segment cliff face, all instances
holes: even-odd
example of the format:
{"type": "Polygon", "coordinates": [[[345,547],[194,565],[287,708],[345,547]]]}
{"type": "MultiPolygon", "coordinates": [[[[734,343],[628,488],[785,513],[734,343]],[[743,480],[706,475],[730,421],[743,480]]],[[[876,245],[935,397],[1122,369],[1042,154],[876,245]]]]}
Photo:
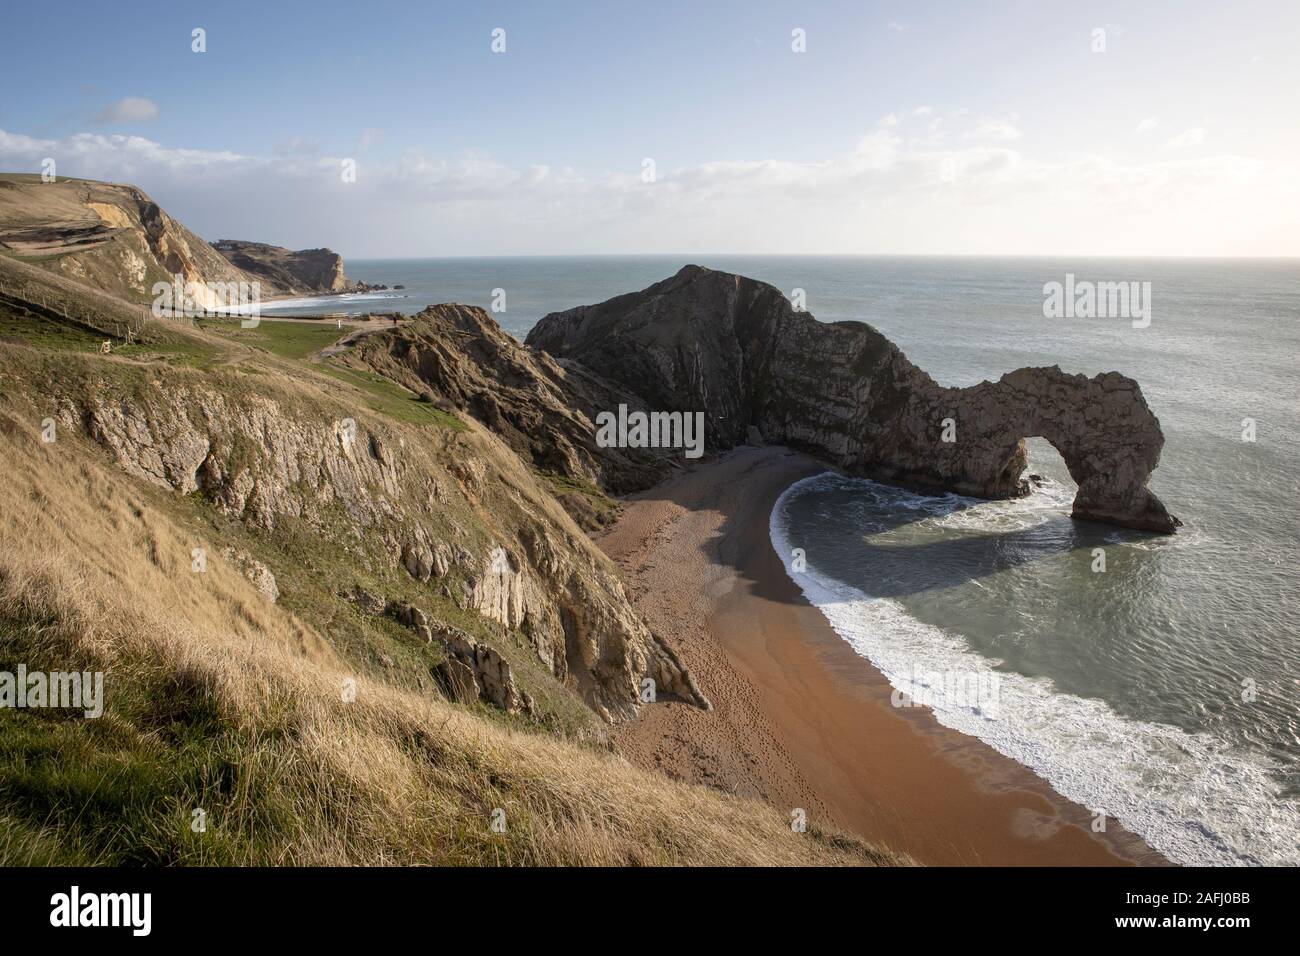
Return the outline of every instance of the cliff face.
{"type": "Polygon", "coordinates": [[[409,325],[332,343],[323,324],[154,321],[138,305],[142,280],[121,271],[127,252],[141,257],[146,281],[178,264],[190,281],[243,274],[129,188],[68,183],[23,211],[8,238],[50,255],[0,254],[0,523],[10,532],[0,553],[0,628],[12,659],[81,665],[106,674],[103,722],[57,721],[16,713],[24,743],[1,768],[11,779],[50,778],[48,801],[5,790],[0,814],[12,834],[0,855],[57,862],[211,863],[630,864],[877,862],[894,858],[815,826],[792,842],[784,812],[642,772],[590,744],[610,741],[604,722],[630,718],[656,698],[710,705],[671,650],[638,616],[615,569],[565,511],[563,490],[652,482],[666,464],[595,445],[590,409],[634,398],[618,385],[518,344],[479,309],[435,307],[409,325]],[[257,819],[258,827],[226,829],[216,841],[160,841],[152,808],[205,807],[214,820],[257,819]],[[93,824],[80,812],[77,780],[60,784],[56,769],[69,763],[133,779],[125,803],[108,794],[93,824]],[[521,841],[485,840],[485,822],[503,807],[521,841]],[[302,334],[310,355],[274,347],[302,334]],[[208,767],[231,785],[213,789],[208,767]]]}
{"type": "Polygon", "coordinates": [[[153,285],[181,275],[186,283],[260,282],[262,297],[344,292],[361,286],[345,278],[342,257],[328,249],[290,250],[266,244],[231,240],[208,244],[170,216],[135,186],[67,179],[46,183],[36,176],[8,175],[0,177],[0,250],[32,264],[136,302],[151,301],[153,285]]]}
{"type": "Polygon", "coordinates": [[[344,360],[373,370],[436,403],[477,419],[539,470],[619,494],[648,487],[668,475],[681,455],[671,450],[600,448],[596,441],[593,420],[599,410],[623,403],[641,409],[643,400],[615,383],[582,368],[565,369],[546,353],[527,348],[503,330],[482,308],[445,303],[427,308],[411,324],[360,339],[344,360]]]}
{"type": "Polygon", "coordinates": [[[72,667],[104,674],[101,720],[65,719],[24,708],[4,715],[6,747],[0,748],[0,860],[6,864],[99,865],[738,865],[892,862],[895,858],[817,823],[792,840],[786,811],[645,772],[600,746],[610,740],[599,718],[631,717],[641,706],[644,681],[703,704],[686,673],[639,620],[613,567],[564,514],[544,481],[495,435],[473,420],[458,422],[385,381],[324,360],[285,358],[260,347],[267,331],[229,323],[148,323],[130,345],[110,331],[113,312],[141,313],[83,285],[0,257],[0,570],[0,639],[6,659],[44,670],[72,667]],[[84,810],[90,780],[126,779],[130,786],[100,788],[93,820],[84,810]],[[202,807],[211,822],[205,836],[189,827],[190,807],[202,807]],[[80,324],[80,302],[110,328],[98,333],[80,324]],[[504,808],[512,837],[488,832],[504,808]]]}
{"type": "MultiPolygon", "coordinates": [[[[319,364],[276,360],[220,335],[166,322],[150,322],[135,345],[92,362],[98,374],[77,374],[83,363],[55,363],[40,373],[22,366],[13,377],[31,386],[62,429],[86,436],[108,452],[124,473],[207,507],[270,546],[297,549],[305,538],[338,569],[325,594],[310,598],[311,613],[331,617],[330,607],[359,581],[370,595],[370,612],[391,619],[404,604],[420,609],[429,618],[429,641],[472,661],[483,699],[534,712],[525,695],[558,686],[608,721],[631,718],[642,705],[643,681],[653,679],[657,694],[708,706],[692,679],[633,610],[615,570],[574,522],[591,525],[592,504],[613,509],[596,484],[653,483],[658,472],[596,448],[588,416],[570,406],[568,376],[556,363],[507,336],[482,310],[448,306],[431,309],[417,323],[368,335],[319,364]],[[448,641],[443,636],[461,611],[493,624],[469,640],[448,641]],[[169,348],[178,348],[181,368],[158,360],[169,348]],[[520,667],[538,672],[508,691],[520,667]]],[[[97,355],[102,338],[139,312],[103,292],[0,256],[0,320],[0,329],[35,330],[67,317],[103,332],[84,343],[97,355]]],[[[304,600],[301,588],[286,587],[281,563],[272,578],[288,600],[304,600]]],[[[464,691],[464,672],[450,664],[442,682],[464,691]]]]}
{"type": "Polygon", "coordinates": [[[261,243],[227,239],[215,242],[211,245],[236,267],[260,279],[275,291],[292,294],[335,293],[348,291],[356,285],[345,277],[342,256],[326,248],[292,251],[285,248],[261,243]]]}
{"type": "Polygon", "coordinates": [[[766,440],[804,449],[856,474],[923,490],[945,490],[989,499],[1026,495],[1024,437],[1043,436],[1058,449],[1079,486],[1073,516],[1169,534],[1180,524],[1145,486],[1158,461],[1164,438],[1135,381],[1113,372],[1089,378],[1064,373],[1058,367],[1022,369],[969,388],[942,388],[875,329],[861,322],[819,323],[810,314],[797,312],[777,289],[754,280],[688,265],[675,276],[639,292],[545,317],[528,336],[527,344],[592,368],[637,394],[656,410],[705,410],[710,450],[725,449],[745,441],[752,425],[766,440]]]}
{"type": "Polygon", "coordinates": [[[0,249],[18,259],[135,302],[151,301],[154,282],[172,282],[179,273],[185,282],[222,283],[254,281],[255,277],[248,275],[167,214],[142,191],[132,186],[68,179],[45,183],[35,176],[0,176],[0,249]]]}
{"type": "MultiPolygon", "coordinates": [[[[318,396],[269,393],[232,395],[228,387],[186,374],[159,373],[150,386],[127,395],[113,379],[50,382],[61,426],[84,433],[107,450],[124,472],[154,485],[204,499],[222,515],[262,534],[275,534],[284,522],[352,551],[358,568],[405,573],[430,595],[486,617],[524,640],[538,665],[576,693],[607,721],[635,715],[643,678],[652,678],[659,693],[708,706],[691,679],[635,613],[615,572],[528,469],[493,436],[478,428],[460,432],[408,428],[340,408],[333,417],[318,396]]],[[[380,594],[378,602],[372,613],[394,613],[380,594]]],[[[484,645],[481,659],[497,653],[484,645]]]]}

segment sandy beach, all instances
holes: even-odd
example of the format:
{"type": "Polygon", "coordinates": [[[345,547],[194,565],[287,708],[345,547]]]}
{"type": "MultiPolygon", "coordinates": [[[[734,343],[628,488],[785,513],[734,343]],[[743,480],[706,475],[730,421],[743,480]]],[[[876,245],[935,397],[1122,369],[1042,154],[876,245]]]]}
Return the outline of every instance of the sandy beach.
{"type": "Polygon", "coordinates": [[[622,518],[597,543],[622,567],[638,609],[692,671],[715,707],[711,713],[671,701],[647,709],[640,719],[615,730],[616,747],[633,762],[685,780],[762,798],[787,813],[803,808],[809,820],[859,834],[929,865],[1160,865],[1164,859],[1112,820],[1103,834],[1092,832],[1092,813],[1061,796],[1036,775],[981,742],[940,726],[927,709],[892,707],[888,682],[836,634],[788,576],[770,545],[768,523],[772,505],[793,481],[825,470],[824,465],[782,448],[742,448],[629,499],[622,518]]]}

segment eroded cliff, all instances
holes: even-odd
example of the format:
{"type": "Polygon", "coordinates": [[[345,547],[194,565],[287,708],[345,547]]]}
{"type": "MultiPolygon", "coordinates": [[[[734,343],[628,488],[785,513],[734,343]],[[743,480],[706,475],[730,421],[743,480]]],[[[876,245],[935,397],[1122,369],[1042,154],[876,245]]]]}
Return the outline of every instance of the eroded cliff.
{"type": "Polygon", "coordinates": [[[743,277],[688,265],[674,276],[637,293],[544,317],[530,333],[526,342],[562,360],[599,370],[658,410],[704,410],[710,451],[746,442],[755,427],[765,440],[804,449],[852,473],[918,489],[951,491],[990,499],[1027,494],[1025,437],[1043,436],[1059,450],[1078,486],[1074,517],[1169,534],[1180,524],[1146,486],[1165,439],[1136,382],[1113,371],[1090,378],[1064,373],[1058,367],[1021,369],[969,388],[942,388],[873,327],[861,322],[822,323],[798,310],[773,286],[743,277]]]}
{"type": "MultiPolygon", "coordinates": [[[[257,277],[245,273],[167,213],[139,188],[129,185],[67,179],[43,183],[38,176],[8,175],[0,177],[0,252],[134,302],[152,302],[154,283],[171,283],[178,274],[185,283],[234,283],[255,281],[257,277]]],[[[279,291],[263,289],[263,296],[279,291]]]]}
{"type": "Polygon", "coordinates": [[[296,251],[263,243],[228,239],[214,242],[212,246],[235,266],[257,277],[272,291],[294,294],[329,293],[346,292],[359,286],[345,277],[343,260],[340,255],[327,248],[321,248],[296,251]]]}
{"type": "Polygon", "coordinates": [[[680,455],[666,449],[603,448],[598,445],[593,421],[598,410],[623,404],[644,408],[644,400],[609,379],[583,368],[565,370],[545,352],[528,348],[509,335],[480,307],[444,303],[426,308],[410,324],[359,339],[342,361],[378,372],[436,404],[475,418],[541,471],[618,494],[648,487],[668,475],[680,461],[680,455]]]}
{"type": "MultiPolygon", "coordinates": [[[[155,379],[127,393],[112,376],[77,379],[64,373],[50,383],[62,426],[84,432],[108,451],[124,472],[152,484],[206,500],[222,514],[266,535],[283,523],[347,550],[358,567],[382,575],[399,568],[430,596],[484,616],[524,643],[544,670],[576,693],[606,720],[626,719],[641,705],[642,681],[652,678],[657,693],[708,706],[691,679],[633,611],[615,571],[565,514],[546,488],[497,438],[473,422],[468,428],[409,427],[330,401],[316,390],[265,388],[246,393],[237,380],[160,372],[155,379]]],[[[351,596],[351,579],[333,581],[333,590],[351,596]]],[[[378,614],[392,610],[380,594],[378,614]]]]}

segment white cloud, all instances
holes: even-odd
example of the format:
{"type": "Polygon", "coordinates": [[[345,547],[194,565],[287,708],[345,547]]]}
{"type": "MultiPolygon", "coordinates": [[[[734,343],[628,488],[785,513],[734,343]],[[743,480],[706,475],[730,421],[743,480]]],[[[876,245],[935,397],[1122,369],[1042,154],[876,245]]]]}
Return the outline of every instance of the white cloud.
{"type": "Polygon", "coordinates": [[[1022,131],[1014,124],[1018,116],[1013,114],[1007,118],[984,118],[978,121],[975,127],[964,135],[966,139],[985,139],[1011,141],[1021,139],[1022,131]]]}
{"type": "Polygon", "coordinates": [[[907,24],[903,24],[896,21],[891,21],[888,25],[889,29],[894,32],[899,33],[905,32],[908,28],[907,24]]]}
{"type": "Polygon", "coordinates": [[[1208,136],[1205,128],[1198,127],[1185,130],[1167,141],[1166,147],[1173,149],[1184,149],[1203,144],[1208,136]]]}
{"type": "Polygon", "coordinates": [[[87,178],[121,181],[136,172],[143,173],[162,172],[177,174],[201,168],[234,167],[248,168],[257,165],[269,165],[273,161],[256,159],[228,151],[211,151],[169,148],[137,135],[78,133],[60,140],[40,139],[0,130],[0,163],[15,169],[34,167],[38,172],[41,157],[52,156],[59,162],[60,175],[83,175],[87,178]],[[82,170],[81,174],[63,169],[65,165],[82,170]]]}
{"type": "Polygon", "coordinates": [[[95,117],[97,123],[114,125],[152,121],[158,117],[159,111],[157,104],[147,98],[137,97],[126,97],[102,109],[95,117]]]}
{"type": "Polygon", "coordinates": [[[80,134],[56,141],[0,131],[0,168],[39,172],[42,157],[56,157],[59,174],[134,183],[205,238],[247,238],[301,248],[328,245],[352,256],[634,252],[790,252],[1218,254],[1267,243],[1260,254],[1295,254],[1295,190],[1282,172],[1254,159],[1224,156],[1125,164],[1094,155],[1049,162],[1023,154],[1008,140],[960,140],[957,149],[905,139],[892,128],[877,126],[845,153],[804,161],[776,159],[718,161],[658,170],[658,182],[642,183],[640,165],[598,173],[540,164],[515,166],[478,152],[436,157],[411,148],[392,160],[359,160],[356,183],[341,182],[339,157],[294,155],[250,156],[230,152],[170,148],[138,136],[80,134]],[[1224,233],[1223,222],[1239,224],[1240,237],[1224,233]]]}
{"type": "Polygon", "coordinates": [[[1135,128],[1135,133],[1142,134],[1156,129],[1160,122],[1154,117],[1146,117],[1139,122],[1135,128]]]}
{"type": "Polygon", "coordinates": [[[878,124],[880,126],[889,128],[898,126],[900,121],[896,114],[891,113],[879,119],[878,124]]]}

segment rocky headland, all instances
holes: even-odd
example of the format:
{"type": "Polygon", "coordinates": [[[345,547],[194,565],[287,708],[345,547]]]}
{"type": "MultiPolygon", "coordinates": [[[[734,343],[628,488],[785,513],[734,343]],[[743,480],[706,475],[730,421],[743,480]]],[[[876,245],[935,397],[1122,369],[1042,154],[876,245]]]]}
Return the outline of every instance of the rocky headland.
{"type": "Polygon", "coordinates": [[[529,334],[526,343],[554,356],[568,368],[596,369],[655,409],[705,411],[709,450],[718,451],[756,440],[800,449],[849,473],[923,491],[946,491],[992,499],[1027,495],[1025,437],[1042,436],[1059,451],[1078,487],[1072,513],[1076,518],[1171,534],[1180,524],[1146,486],[1165,441],[1136,381],[1113,371],[1089,378],[1065,373],[1058,367],[1020,369],[968,388],[941,387],[877,330],[862,322],[823,323],[798,310],[773,286],[744,277],[688,265],[674,276],[639,292],[544,317],[529,334]]]}
{"type": "Polygon", "coordinates": [[[295,251],[259,242],[226,239],[213,242],[211,246],[238,268],[258,278],[278,294],[334,294],[368,291],[378,287],[347,279],[342,257],[328,248],[321,248],[295,251]]]}
{"type": "MultiPolygon", "coordinates": [[[[125,746],[142,767],[184,765],[182,720],[199,720],[192,739],[218,740],[242,767],[272,727],[280,767],[297,768],[259,796],[318,820],[308,835],[288,827],[275,838],[274,858],[331,861],[490,859],[474,835],[486,811],[507,805],[541,836],[519,860],[893,860],[837,834],[852,818],[815,815],[808,838],[789,843],[789,825],[770,808],[670,782],[678,772],[647,757],[643,774],[586,746],[608,747],[642,716],[748,729],[715,712],[735,704],[683,622],[661,611],[678,606],[636,586],[658,558],[619,570],[588,533],[611,525],[628,494],[701,472],[675,447],[612,447],[596,426],[603,412],[704,412],[708,454],[747,444],[787,445],[849,472],[913,487],[1000,498],[1026,493],[1024,437],[1041,434],[1058,448],[1079,484],[1075,516],[1166,532],[1178,525],[1145,486],[1164,441],[1135,381],[1113,372],[1086,379],[1054,368],[1020,370],[967,389],[942,388],[865,323],[820,324],[763,282],[692,266],[640,292],[545,317],[522,344],[479,308],[447,303],[363,334],[322,322],[156,321],[140,308],[154,281],[260,281],[286,293],[346,291],[341,259],[324,249],[300,253],[247,242],[205,243],[132,186],[0,176],[0,449],[11,479],[0,505],[16,546],[0,554],[0,620],[18,657],[43,653],[50,633],[128,690],[108,701],[108,719],[122,733],[104,746],[78,738],[77,761],[118,760],[125,746]],[[385,773],[365,780],[369,843],[314,843],[376,753],[385,773]],[[395,836],[384,802],[395,793],[432,823],[395,836]],[[428,829],[452,814],[449,833],[428,829]]],[[[110,815],[104,830],[83,835],[77,816],[31,819],[101,849],[131,822],[110,815]]],[[[764,777],[746,771],[743,746],[723,762],[732,778],[680,775],[729,790],[764,777]]],[[[191,807],[201,799],[175,771],[147,799],[191,807]]],[[[803,807],[820,806],[794,776],[773,772],[774,790],[741,791],[770,800],[784,786],[803,807]]],[[[263,861],[271,850],[241,846],[231,860],[263,861]]],[[[693,575],[710,601],[716,579],[706,567],[693,575]]],[[[654,526],[646,539],[672,538],[674,526],[654,526]]]]}
{"type": "Polygon", "coordinates": [[[68,179],[45,182],[35,175],[0,175],[0,252],[134,302],[152,301],[154,283],[172,283],[178,274],[186,284],[259,283],[261,298],[368,291],[376,287],[346,278],[342,257],[326,248],[297,251],[262,243],[226,239],[209,244],[170,216],[143,191],[132,185],[68,179]]]}
{"type": "MultiPolygon", "coordinates": [[[[131,302],[150,302],[154,283],[172,283],[178,274],[187,283],[236,283],[256,280],[172,217],[139,188],[130,185],[70,179],[44,182],[37,176],[0,174],[0,253],[131,302]]],[[[264,295],[279,294],[279,289],[262,291],[264,295]]]]}

